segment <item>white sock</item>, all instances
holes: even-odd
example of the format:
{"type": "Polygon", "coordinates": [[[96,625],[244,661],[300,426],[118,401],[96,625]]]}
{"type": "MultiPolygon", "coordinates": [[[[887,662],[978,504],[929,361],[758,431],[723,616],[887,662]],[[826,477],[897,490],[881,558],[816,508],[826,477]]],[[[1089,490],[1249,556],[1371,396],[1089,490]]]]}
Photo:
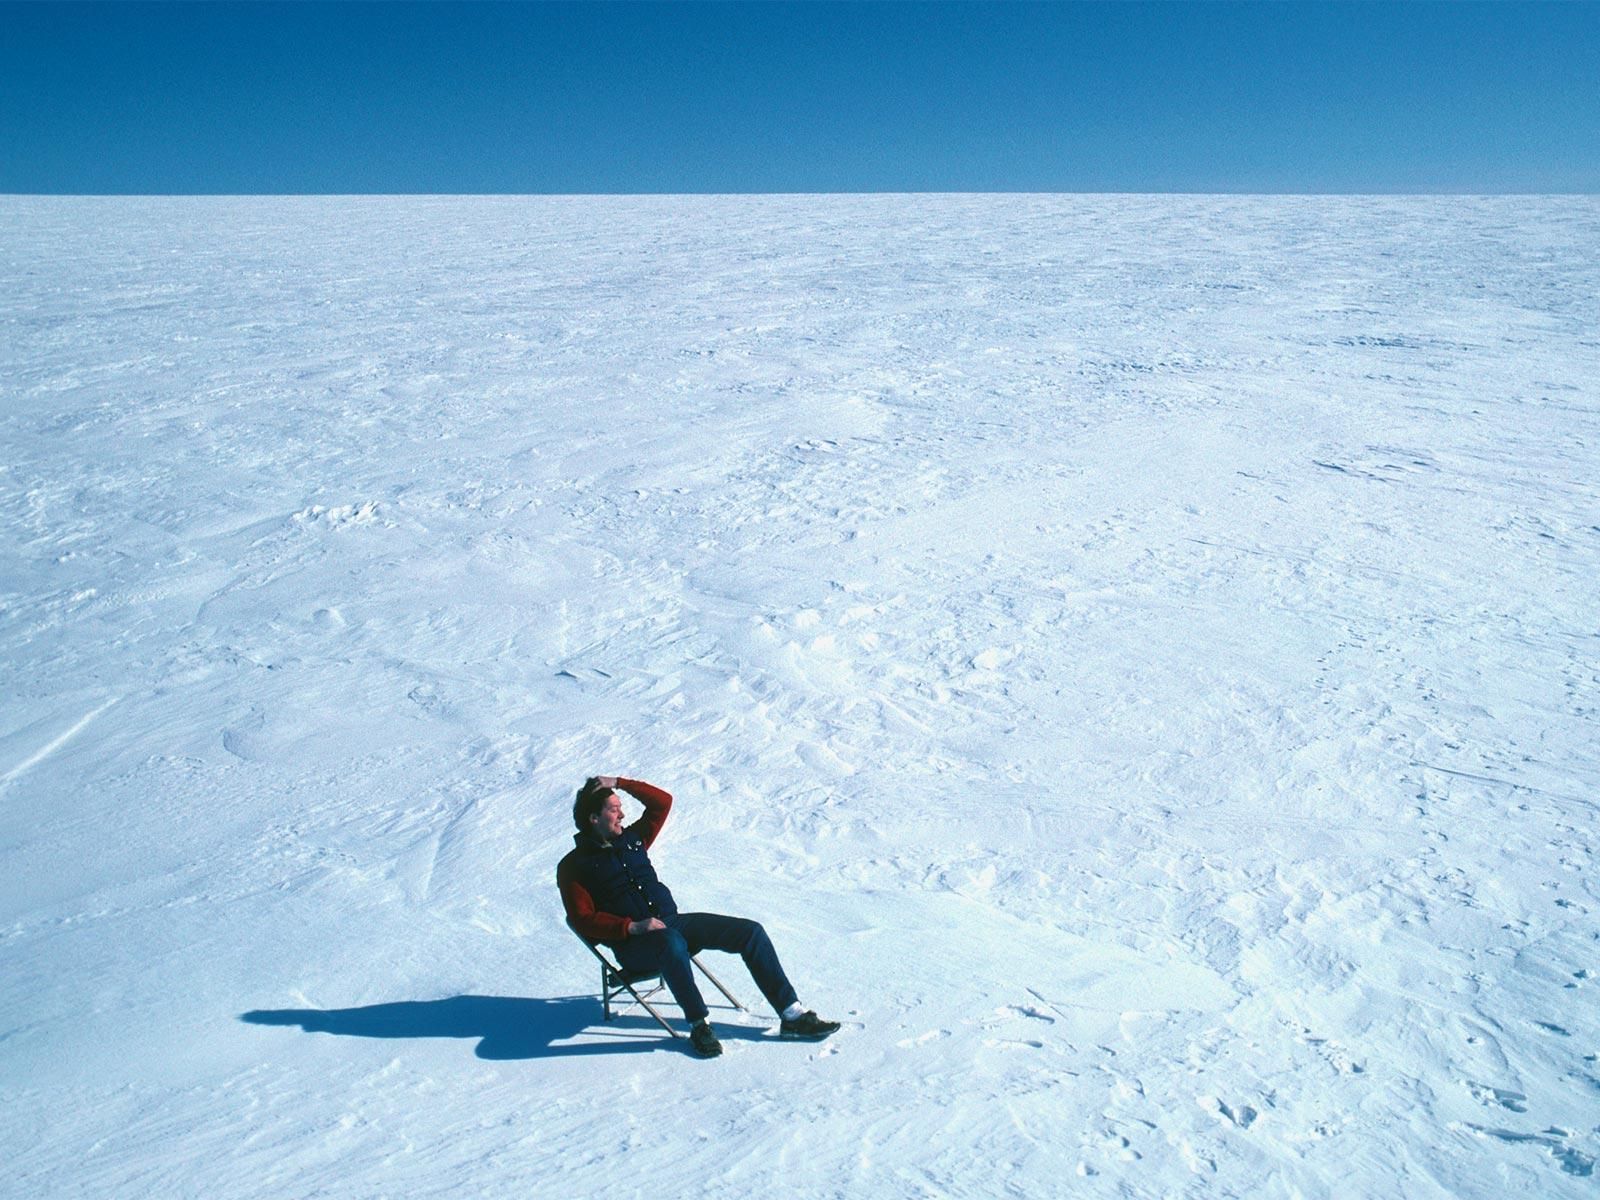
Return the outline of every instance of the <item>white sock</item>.
{"type": "Polygon", "coordinates": [[[793,1021],[803,1015],[806,1010],[797,1000],[781,1012],[781,1019],[785,1021],[793,1021]]]}

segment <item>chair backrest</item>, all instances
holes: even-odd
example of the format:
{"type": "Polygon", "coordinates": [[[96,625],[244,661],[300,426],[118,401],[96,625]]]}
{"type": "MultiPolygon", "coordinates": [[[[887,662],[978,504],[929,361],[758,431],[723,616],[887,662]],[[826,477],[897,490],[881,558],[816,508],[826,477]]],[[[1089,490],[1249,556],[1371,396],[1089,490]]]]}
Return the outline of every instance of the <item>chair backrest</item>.
{"type": "Polygon", "coordinates": [[[603,985],[608,987],[614,983],[619,984],[657,977],[657,972],[630,972],[623,969],[612,954],[606,953],[601,946],[580,933],[569,920],[568,927],[589,950],[604,968],[603,985]]]}

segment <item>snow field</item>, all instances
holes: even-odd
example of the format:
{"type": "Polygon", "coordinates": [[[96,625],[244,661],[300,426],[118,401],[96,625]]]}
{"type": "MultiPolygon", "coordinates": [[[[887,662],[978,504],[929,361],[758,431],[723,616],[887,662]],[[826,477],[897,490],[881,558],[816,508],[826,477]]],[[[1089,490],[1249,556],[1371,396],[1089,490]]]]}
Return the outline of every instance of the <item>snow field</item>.
{"type": "MultiPolygon", "coordinates": [[[[0,1138],[17,1195],[369,1196],[634,1194],[865,1196],[1591,1196],[1600,1142],[1595,762],[1600,207],[1584,198],[700,197],[1,201],[0,544],[0,1138]],[[636,1015],[601,1024],[589,959],[563,926],[552,873],[569,840],[571,790],[595,771],[647,777],[679,798],[654,858],[682,904],[762,918],[808,1003],[849,1025],[822,1046],[771,1045],[760,1016],[723,1021],[724,1059],[692,1062],[636,1015]]],[[[748,1003],[757,993],[735,961],[712,964],[748,1003]]]]}

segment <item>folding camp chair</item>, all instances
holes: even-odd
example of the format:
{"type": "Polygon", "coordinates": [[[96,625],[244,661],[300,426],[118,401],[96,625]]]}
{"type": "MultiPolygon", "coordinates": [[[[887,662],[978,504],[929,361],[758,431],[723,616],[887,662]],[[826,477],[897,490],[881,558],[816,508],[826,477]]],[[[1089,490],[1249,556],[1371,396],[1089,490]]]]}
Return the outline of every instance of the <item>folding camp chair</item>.
{"type": "MultiPolygon", "coordinates": [[[[603,948],[574,932],[599,962],[601,967],[601,996],[605,1021],[610,1021],[629,1006],[613,1012],[612,1001],[624,991],[674,1038],[683,1036],[670,1025],[650,1000],[666,987],[657,972],[635,972],[623,970],[603,948]],[[638,985],[654,984],[642,991],[638,985]]],[[[695,955],[690,957],[694,965],[739,1012],[749,1011],[695,955]]]]}

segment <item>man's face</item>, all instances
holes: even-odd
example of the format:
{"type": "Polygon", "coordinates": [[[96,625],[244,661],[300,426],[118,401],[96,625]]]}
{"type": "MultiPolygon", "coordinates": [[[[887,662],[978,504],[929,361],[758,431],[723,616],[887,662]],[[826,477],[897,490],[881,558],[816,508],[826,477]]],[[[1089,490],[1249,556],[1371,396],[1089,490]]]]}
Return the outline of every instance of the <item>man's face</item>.
{"type": "Polygon", "coordinates": [[[620,836],[623,826],[623,806],[620,798],[614,791],[608,797],[602,807],[591,819],[591,829],[604,840],[610,841],[620,836]]]}

